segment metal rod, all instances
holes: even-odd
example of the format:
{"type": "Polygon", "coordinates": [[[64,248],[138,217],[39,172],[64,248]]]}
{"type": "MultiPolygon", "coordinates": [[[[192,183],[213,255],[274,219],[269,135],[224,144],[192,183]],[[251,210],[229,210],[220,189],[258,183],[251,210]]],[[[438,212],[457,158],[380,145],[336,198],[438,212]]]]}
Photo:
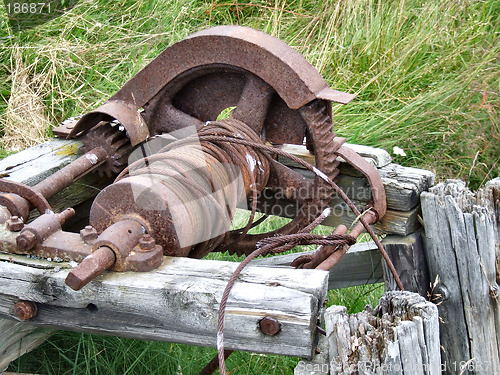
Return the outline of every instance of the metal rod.
{"type": "Polygon", "coordinates": [[[68,274],[65,281],[68,286],[75,290],[79,290],[84,286],[101,274],[115,263],[116,255],[108,246],[102,246],[88,256],[76,267],[68,274]]]}
{"type": "MultiPolygon", "coordinates": [[[[210,375],[214,373],[219,367],[219,362],[217,354],[200,372],[199,375],[210,375]]],[[[233,350],[224,350],[224,359],[226,360],[233,352],[233,350]]]]}
{"type": "Polygon", "coordinates": [[[96,147],[61,169],[51,175],[33,187],[34,190],[38,191],[41,195],[47,199],[53,196],[67,187],[77,180],[103,163],[108,156],[105,150],[100,147],[96,147]]]}
{"type": "MultiPolygon", "coordinates": [[[[339,249],[335,251],[327,258],[316,267],[316,269],[325,270],[329,270],[333,268],[340,260],[346,253],[351,246],[344,246],[339,249]]],[[[365,230],[365,228],[362,222],[358,220],[358,222],[349,233],[352,236],[356,238],[365,230]]],[[[375,213],[371,211],[367,211],[364,215],[368,224],[371,224],[376,221],[376,217],[375,213]]]]}

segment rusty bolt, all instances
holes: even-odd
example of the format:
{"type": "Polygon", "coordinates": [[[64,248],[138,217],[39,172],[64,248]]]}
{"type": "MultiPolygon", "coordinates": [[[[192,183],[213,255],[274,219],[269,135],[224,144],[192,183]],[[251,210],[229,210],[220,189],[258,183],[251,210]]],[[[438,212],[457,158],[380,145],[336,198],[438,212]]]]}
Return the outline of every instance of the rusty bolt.
{"type": "Polygon", "coordinates": [[[259,321],[259,325],[262,332],[267,335],[272,336],[274,336],[278,334],[281,330],[281,324],[277,319],[267,316],[265,317],[259,321]]]}
{"type": "Polygon", "coordinates": [[[37,238],[33,232],[29,231],[25,231],[22,233],[16,238],[17,248],[22,251],[27,251],[31,249],[37,245],[37,238]]]}
{"type": "Polygon", "coordinates": [[[154,249],[156,244],[154,239],[151,235],[147,234],[144,234],[142,238],[139,241],[139,246],[141,250],[150,250],[154,249]]]}
{"type": "Polygon", "coordinates": [[[87,225],[84,229],[80,230],[80,235],[82,240],[86,243],[96,240],[98,236],[98,234],[95,228],[94,229],[91,225],[87,225]]]}
{"type": "Polygon", "coordinates": [[[30,301],[21,301],[17,303],[16,302],[14,309],[15,315],[21,320],[27,320],[31,319],[36,316],[37,312],[37,307],[35,303],[30,301]]]}
{"type": "Polygon", "coordinates": [[[66,209],[60,213],[56,214],[55,215],[57,219],[61,225],[64,225],[66,221],[75,215],[75,210],[72,208],[68,208],[66,209]]]}
{"type": "Polygon", "coordinates": [[[7,222],[7,229],[13,232],[17,232],[23,229],[24,225],[24,223],[22,219],[17,216],[12,216],[7,222]]]}

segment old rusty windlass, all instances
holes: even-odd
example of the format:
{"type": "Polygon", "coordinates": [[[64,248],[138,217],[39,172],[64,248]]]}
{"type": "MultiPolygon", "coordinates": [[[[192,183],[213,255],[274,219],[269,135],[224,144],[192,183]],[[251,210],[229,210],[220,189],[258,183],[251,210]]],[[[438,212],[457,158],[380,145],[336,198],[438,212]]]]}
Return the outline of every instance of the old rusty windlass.
{"type": "MultiPolygon", "coordinates": [[[[158,266],[161,261],[160,246],[164,254],[200,257],[213,250],[250,254],[260,242],[274,236],[297,233],[319,216],[327,207],[334,191],[331,182],[339,172],[337,156],[342,157],[357,168],[367,177],[372,188],[373,205],[365,217],[370,224],[385,215],[385,195],[382,183],[374,169],[357,154],[342,146],[345,140],[332,133],[331,101],[347,104],[355,96],[331,89],[312,66],[299,54],[284,43],[262,32],[238,26],[221,26],[196,33],[166,49],[99,108],[85,115],[74,124],[54,129],[56,135],[70,137],[81,136],[86,154],[36,186],[29,187],[6,180],[0,180],[1,202],[14,215],[27,222],[30,209],[36,207],[42,215],[53,215],[46,200],[84,174],[94,170],[103,175],[114,176],[124,169],[134,147],[144,148],[143,144],[147,139],[185,128],[195,128],[211,172],[223,165],[236,165],[243,177],[245,194],[255,213],[258,194],[264,189],[285,191],[286,198],[297,200],[301,209],[291,222],[270,233],[248,234],[249,229],[258,223],[249,223],[246,227],[219,235],[216,239],[191,240],[200,223],[197,215],[222,213],[209,205],[217,203],[215,198],[197,207],[163,210],[158,214],[138,203],[133,191],[139,187],[148,191],[148,197],[164,203],[170,195],[180,197],[186,190],[191,200],[200,198],[205,192],[187,187],[207,180],[205,188],[213,189],[215,179],[233,181],[232,172],[215,176],[202,172],[183,177],[182,164],[193,164],[178,155],[184,149],[173,147],[162,151],[155,157],[177,161],[167,167],[181,169],[175,179],[159,167],[153,174],[170,181],[164,188],[153,190],[145,184],[145,177],[121,175],[119,180],[102,190],[90,209],[90,225],[98,244],[100,236],[110,237],[109,233],[128,232],[137,222],[155,242],[155,256],[146,257],[137,237],[119,246],[108,241],[105,251],[91,244],[60,249],[44,248],[45,237],[29,226],[40,226],[37,220],[25,227],[18,236],[31,237],[30,249],[16,247],[13,252],[39,251],[41,255],[56,254],[79,259],[91,253],[95,259],[100,254],[108,260],[98,264],[99,272],[89,270],[85,283],[108,267],[121,272],[130,269],[143,270],[158,266]],[[281,144],[303,144],[305,137],[315,157],[315,179],[310,179],[278,162],[275,158],[281,144]],[[233,107],[229,119],[220,122],[214,122],[222,111],[233,107]],[[193,242],[186,247],[179,242],[179,228],[184,228],[184,236],[193,242]],[[258,160],[258,167],[247,164],[249,154],[252,160],[258,160]]],[[[305,267],[319,266],[335,251],[336,246],[328,250],[323,249],[312,259],[298,259],[296,264],[305,267]]],[[[360,221],[354,234],[365,228],[360,221]]],[[[226,205],[232,217],[235,206],[226,205]]],[[[345,235],[346,229],[337,228],[337,233],[345,235]]]]}
{"type": "Polygon", "coordinates": [[[54,134],[67,138],[81,137],[86,154],[37,185],[30,187],[4,179],[0,180],[0,201],[11,217],[6,224],[10,232],[6,239],[9,252],[82,261],[68,276],[67,284],[77,291],[107,269],[118,271],[146,271],[159,267],[165,255],[201,258],[211,251],[227,251],[247,256],[242,266],[258,255],[281,252],[302,244],[322,244],[313,255],[296,258],[295,267],[331,269],[365,229],[372,235],[399,283],[397,275],[380,243],[369,226],[382,218],[386,211],[385,191],[377,171],[356,153],[343,146],[345,139],[332,133],[331,102],[348,104],[355,96],[331,89],[316,70],[297,52],[281,41],[259,31],[237,26],[221,26],[198,32],[167,48],[100,107],[86,114],[76,122],[54,129],[54,134]],[[71,209],[59,214],[53,213],[47,199],[82,176],[93,171],[108,176],[117,176],[115,182],[104,188],[95,199],[90,210],[89,225],[76,234],[62,231],[61,224],[75,212],[71,209]],[[250,229],[266,219],[266,215],[255,221],[259,195],[263,190],[284,192],[285,198],[297,201],[297,214],[293,220],[273,232],[249,234],[250,229]],[[341,157],[365,175],[371,187],[372,201],[362,215],[333,181],[339,172],[337,157],[341,157]],[[326,217],[333,194],[340,195],[360,219],[350,231],[342,224],[328,236],[319,238],[309,232],[326,217]],[[228,226],[238,205],[238,193],[225,187],[240,184],[251,209],[248,225],[230,231],[228,226]],[[306,143],[316,159],[313,166],[282,150],[281,145],[306,143]],[[191,135],[159,147],[153,155],[148,150],[148,141],[191,128],[191,135]],[[292,160],[313,172],[315,178],[311,179],[278,162],[278,155],[292,160]],[[37,208],[42,215],[27,225],[30,210],[37,208]],[[141,156],[132,164],[127,166],[134,148],[141,156]],[[229,119],[217,120],[224,110],[231,110],[229,119]]]}

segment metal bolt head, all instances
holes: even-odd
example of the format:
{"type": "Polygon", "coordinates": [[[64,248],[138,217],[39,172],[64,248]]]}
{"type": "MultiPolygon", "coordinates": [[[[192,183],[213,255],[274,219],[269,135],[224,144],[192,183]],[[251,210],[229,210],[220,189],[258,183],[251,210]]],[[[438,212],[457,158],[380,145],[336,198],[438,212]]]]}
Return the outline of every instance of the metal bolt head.
{"type": "Polygon", "coordinates": [[[29,231],[25,231],[19,235],[16,239],[17,246],[19,250],[23,251],[27,251],[31,249],[36,246],[38,241],[37,238],[33,232],[29,231]]]}
{"type": "Polygon", "coordinates": [[[277,319],[267,316],[265,317],[259,321],[259,326],[262,332],[263,333],[270,336],[274,336],[278,334],[281,330],[281,324],[277,319]]]}
{"type": "Polygon", "coordinates": [[[24,223],[22,219],[17,216],[12,216],[7,222],[7,229],[13,232],[17,232],[22,230],[24,226],[24,223]]]}
{"type": "Polygon", "coordinates": [[[31,319],[36,316],[37,312],[37,307],[35,303],[30,301],[19,301],[21,302],[16,303],[14,307],[14,311],[16,316],[21,320],[27,320],[31,319]]]}
{"type": "Polygon", "coordinates": [[[87,225],[84,229],[80,230],[80,235],[82,240],[86,243],[92,242],[93,241],[97,239],[98,235],[97,231],[91,225],[87,225]]]}
{"type": "Polygon", "coordinates": [[[148,234],[144,234],[142,238],[139,241],[139,246],[141,250],[150,250],[154,249],[156,245],[155,242],[154,238],[152,236],[148,234]]]}

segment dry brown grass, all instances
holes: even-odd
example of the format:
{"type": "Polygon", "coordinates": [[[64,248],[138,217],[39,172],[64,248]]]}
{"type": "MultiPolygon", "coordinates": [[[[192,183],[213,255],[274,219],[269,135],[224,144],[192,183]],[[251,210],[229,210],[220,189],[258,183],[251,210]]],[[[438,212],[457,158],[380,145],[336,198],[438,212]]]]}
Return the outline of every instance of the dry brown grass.
{"type": "Polygon", "coordinates": [[[47,107],[43,103],[42,99],[49,91],[49,80],[47,76],[34,73],[33,65],[27,65],[23,62],[21,49],[18,45],[11,57],[11,77],[12,87],[7,109],[2,119],[2,126],[5,134],[1,141],[3,147],[12,150],[17,151],[41,142],[48,138],[48,132],[51,122],[47,107]]]}

